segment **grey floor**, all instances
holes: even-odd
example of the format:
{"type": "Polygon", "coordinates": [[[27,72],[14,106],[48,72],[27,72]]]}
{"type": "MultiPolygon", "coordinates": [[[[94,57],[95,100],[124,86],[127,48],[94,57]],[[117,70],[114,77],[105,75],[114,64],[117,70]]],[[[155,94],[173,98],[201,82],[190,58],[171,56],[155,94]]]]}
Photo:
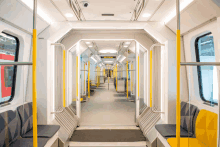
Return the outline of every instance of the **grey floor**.
{"type": "Polygon", "coordinates": [[[135,103],[133,102],[129,102],[126,97],[122,95],[117,97],[115,96],[119,94],[114,90],[113,80],[110,80],[109,89],[108,91],[108,85],[107,80],[105,84],[101,84],[99,88],[96,89],[94,95],[86,102],[82,103],[81,107],[82,111],[81,115],[80,126],[101,125],[117,125],[130,126],[130,125],[134,126],[135,124],[135,103]]]}

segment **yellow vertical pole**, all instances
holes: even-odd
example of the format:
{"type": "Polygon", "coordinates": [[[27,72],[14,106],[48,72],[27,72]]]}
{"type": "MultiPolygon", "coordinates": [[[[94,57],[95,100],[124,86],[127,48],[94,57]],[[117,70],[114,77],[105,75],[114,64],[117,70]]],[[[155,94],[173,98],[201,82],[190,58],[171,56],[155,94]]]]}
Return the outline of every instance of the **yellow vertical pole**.
{"type": "Polygon", "coordinates": [[[150,107],[152,107],[152,50],[150,50],[150,107]]]}
{"type": "Polygon", "coordinates": [[[127,91],[127,99],[128,97],[128,60],[127,62],[127,66],[126,64],[127,68],[127,78],[126,83],[127,87],[126,85],[127,91]]]}
{"type": "Polygon", "coordinates": [[[76,58],[76,94],[77,98],[75,99],[78,99],[78,55],[76,58]]]}
{"type": "Polygon", "coordinates": [[[177,90],[176,107],[176,133],[177,143],[177,147],[180,147],[180,124],[181,114],[180,110],[181,112],[180,105],[180,72],[181,68],[180,70],[181,53],[181,49],[180,32],[180,5],[179,0],[176,0],[176,7],[177,21],[177,25],[176,40],[177,40],[176,43],[176,52],[177,72],[176,70],[177,76],[177,90]]]}
{"type": "Polygon", "coordinates": [[[33,100],[32,98],[33,106],[32,110],[33,116],[33,147],[38,147],[37,130],[37,92],[36,75],[37,77],[36,73],[37,55],[37,32],[36,27],[37,11],[37,0],[34,0],[33,7],[33,50],[32,54],[33,58],[32,73],[32,84],[33,84],[32,86],[33,90],[32,88],[33,100]]]}
{"type": "Polygon", "coordinates": [[[88,98],[90,98],[90,61],[88,61],[88,98]]]}
{"type": "Polygon", "coordinates": [[[140,86],[139,83],[139,70],[140,72],[139,67],[139,55],[138,58],[138,98],[140,93],[139,86],[140,86]]]}
{"type": "Polygon", "coordinates": [[[117,90],[117,64],[116,66],[116,92],[117,90]]]}
{"type": "Polygon", "coordinates": [[[65,109],[65,101],[66,103],[65,98],[65,50],[63,50],[63,106],[65,109]]]}
{"type": "Polygon", "coordinates": [[[131,78],[131,94],[133,90],[133,83],[132,79],[133,81],[132,76],[133,64],[131,62],[131,76],[130,74],[131,78]]]}
{"type": "Polygon", "coordinates": [[[32,79],[33,81],[32,85],[33,91],[32,90],[33,94],[33,109],[32,107],[33,111],[33,146],[36,147],[38,146],[37,139],[37,93],[36,78],[36,66],[37,50],[37,31],[35,28],[33,31],[33,58],[32,73],[33,79],[32,79]]]}
{"type": "Polygon", "coordinates": [[[85,88],[86,85],[85,82],[85,62],[84,65],[84,94],[86,90],[86,86],[85,88]]]}

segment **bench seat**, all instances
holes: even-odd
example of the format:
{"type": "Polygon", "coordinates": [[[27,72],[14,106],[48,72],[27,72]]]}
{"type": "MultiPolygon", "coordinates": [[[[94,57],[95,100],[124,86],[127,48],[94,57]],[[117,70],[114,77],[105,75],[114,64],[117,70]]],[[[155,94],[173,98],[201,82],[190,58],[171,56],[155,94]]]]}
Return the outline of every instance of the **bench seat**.
{"type": "MultiPolygon", "coordinates": [[[[180,136],[183,137],[192,137],[194,136],[195,128],[195,121],[198,115],[199,111],[199,109],[195,106],[191,104],[185,102],[181,102],[181,117],[180,136]]],[[[164,137],[166,138],[169,137],[176,137],[176,125],[174,124],[157,124],[159,125],[155,125],[156,130],[164,137]]]]}
{"type": "MultiPolygon", "coordinates": [[[[57,125],[38,125],[37,128],[38,133],[38,137],[45,138],[50,138],[54,136],[59,129],[61,127],[57,125]]],[[[33,138],[33,129],[29,131],[23,135],[21,136],[24,138],[33,138]]]]}
{"type": "MultiPolygon", "coordinates": [[[[197,139],[195,138],[180,138],[180,147],[208,147],[206,146],[201,142],[197,139]]],[[[169,143],[171,147],[177,147],[177,145],[176,138],[169,138],[168,140],[168,144],[169,143]]]]}
{"type": "MultiPolygon", "coordinates": [[[[33,147],[33,138],[20,138],[22,139],[18,139],[9,145],[9,147],[33,147]]],[[[50,138],[38,138],[38,147],[44,147],[50,138]]]]}
{"type": "MultiPolygon", "coordinates": [[[[196,138],[180,138],[180,146],[183,147],[189,146],[190,147],[217,147],[217,131],[218,115],[212,112],[205,110],[201,110],[198,115],[197,119],[196,120],[196,125],[195,132],[196,138]]],[[[177,143],[176,144],[177,140],[176,138],[169,138],[167,141],[171,147],[176,147],[177,143]]]]}
{"type": "MultiPolygon", "coordinates": [[[[176,137],[176,124],[159,124],[161,125],[156,125],[155,127],[160,134],[164,137],[176,137]]],[[[192,137],[193,135],[193,134],[188,132],[181,127],[180,130],[180,136],[183,137],[192,137]]]]}

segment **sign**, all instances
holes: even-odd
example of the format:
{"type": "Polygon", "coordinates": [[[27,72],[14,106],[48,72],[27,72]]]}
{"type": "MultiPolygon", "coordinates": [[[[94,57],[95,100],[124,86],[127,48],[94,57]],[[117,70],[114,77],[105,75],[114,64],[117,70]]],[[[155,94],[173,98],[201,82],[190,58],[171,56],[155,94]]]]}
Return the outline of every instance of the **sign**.
{"type": "Polygon", "coordinates": [[[106,58],[107,59],[112,58],[116,58],[116,56],[101,56],[101,58],[106,58]]]}

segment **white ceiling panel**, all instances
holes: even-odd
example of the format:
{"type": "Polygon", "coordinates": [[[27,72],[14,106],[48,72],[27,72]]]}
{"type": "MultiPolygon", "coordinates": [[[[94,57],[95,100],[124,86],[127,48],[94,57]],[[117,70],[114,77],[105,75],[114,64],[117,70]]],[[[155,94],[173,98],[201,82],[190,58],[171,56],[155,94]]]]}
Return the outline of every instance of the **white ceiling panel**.
{"type": "MultiPolygon", "coordinates": [[[[30,32],[32,32],[33,28],[33,11],[30,10],[27,6],[20,2],[16,0],[2,0],[0,4],[0,17],[4,18],[5,20],[9,21],[14,24],[30,32]]],[[[38,16],[37,21],[37,27],[38,33],[39,33],[46,28],[49,24],[45,22],[42,18],[38,16]]]]}
{"type": "Polygon", "coordinates": [[[139,17],[139,19],[137,20],[141,21],[145,21],[150,20],[148,19],[152,17],[152,15],[164,0],[149,0],[145,8],[139,17]],[[143,17],[144,14],[149,14],[149,17],[143,17]]]}
{"type": "Polygon", "coordinates": [[[86,8],[82,6],[81,1],[87,1],[85,0],[78,0],[79,3],[86,20],[130,20],[132,16],[134,9],[138,0],[86,0],[89,2],[89,6],[86,8]],[[114,16],[102,16],[102,14],[114,14],[114,16]]]}
{"type": "MultiPolygon", "coordinates": [[[[199,0],[201,1],[197,1],[191,5],[181,12],[181,33],[184,33],[197,26],[207,21],[220,14],[220,10],[212,1],[206,0],[199,0]]],[[[173,30],[175,33],[176,29],[176,17],[169,22],[168,22],[167,26],[173,30]]]]}
{"type": "Polygon", "coordinates": [[[70,7],[67,1],[68,0],[48,0],[54,2],[55,4],[58,8],[68,21],[77,21],[77,19],[74,13],[70,7]],[[73,15],[73,17],[66,17],[66,13],[67,15],[68,13],[73,15]]]}

